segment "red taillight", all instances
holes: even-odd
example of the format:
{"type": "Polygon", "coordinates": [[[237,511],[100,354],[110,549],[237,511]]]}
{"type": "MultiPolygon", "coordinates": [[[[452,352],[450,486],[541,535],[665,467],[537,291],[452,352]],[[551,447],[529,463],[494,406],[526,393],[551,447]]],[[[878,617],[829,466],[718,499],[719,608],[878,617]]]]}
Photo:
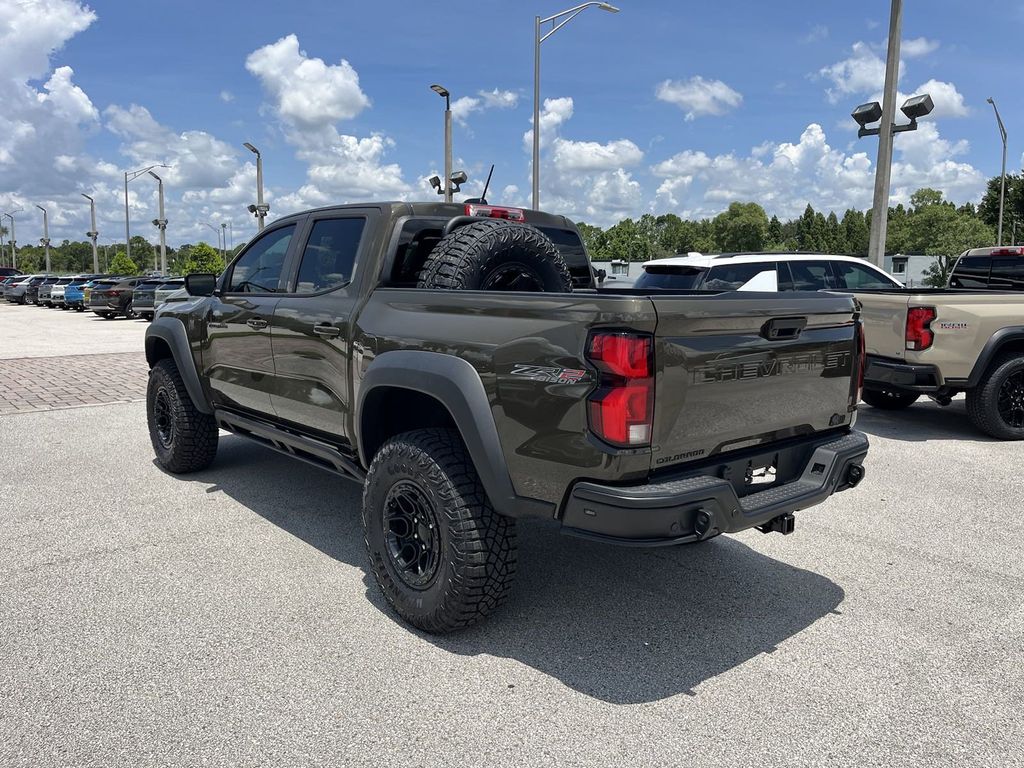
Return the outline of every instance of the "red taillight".
{"type": "Polygon", "coordinates": [[[618,447],[639,447],[651,444],[654,398],[652,352],[653,346],[651,337],[632,333],[601,332],[593,335],[588,343],[587,358],[599,370],[599,384],[589,401],[590,426],[593,432],[603,440],[618,447]]]}
{"type": "Polygon", "coordinates": [[[465,215],[503,219],[520,222],[525,221],[525,214],[523,210],[518,208],[513,208],[481,205],[477,204],[465,204],[465,215]]]}
{"type": "Polygon", "coordinates": [[[858,350],[858,372],[856,390],[855,404],[860,401],[864,385],[866,366],[866,341],[864,327],[862,322],[857,322],[858,350]]]}
{"type": "Polygon", "coordinates": [[[926,350],[932,346],[934,336],[929,324],[936,318],[937,314],[934,307],[911,307],[907,313],[905,334],[906,350],[917,351],[926,350]]]}
{"type": "Polygon", "coordinates": [[[1007,247],[994,250],[990,253],[990,256],[1017,256],[1024,255],[1024,248],[1016,247],[1007,247]]]}

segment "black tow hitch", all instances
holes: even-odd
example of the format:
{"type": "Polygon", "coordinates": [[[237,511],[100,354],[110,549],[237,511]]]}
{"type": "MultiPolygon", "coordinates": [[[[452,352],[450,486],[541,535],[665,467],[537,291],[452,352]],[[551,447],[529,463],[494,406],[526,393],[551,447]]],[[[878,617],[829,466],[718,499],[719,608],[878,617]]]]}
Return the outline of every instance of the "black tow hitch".
{"type": "Polygon", "coordinates": [[[774,518],[764,524],[757,526],[757,529],[764,533],[777,532],[786,535],[792,534],[795,529],[795,517],[791,512],[774,518]]]}

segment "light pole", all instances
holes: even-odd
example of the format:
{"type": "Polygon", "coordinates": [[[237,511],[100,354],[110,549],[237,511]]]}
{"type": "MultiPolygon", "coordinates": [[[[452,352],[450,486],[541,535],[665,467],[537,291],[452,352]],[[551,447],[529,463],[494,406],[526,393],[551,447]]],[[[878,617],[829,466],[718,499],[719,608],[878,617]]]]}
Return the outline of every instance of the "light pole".
{"type": "Polygon", "coordinates": [[[12,268],[17,268],[16,260],[17,256],[16,245],[15,222],[13,214],[21,211],[24,209],[17,209],[17,210],[3,214],[2,216],[7,218],[11,221],[10,237],[10,241],[12,256],[12,268]]]}
{"type": "Polygon", "coordinates": [[[124,173],[125,215],[126,251],[126,256],[130,259],[131,255],[130,236],[130,219],[129,208],[128,183],[133,180],[157,167],[164,168],[170,168],[170,166],[163,164],[155,164],[139,170],[124,173]]]}
{"type": "Polygon", "coordinates": [[[993,98],[989,97],[986,101],[991,104],[995,113],[1002,142],[1002,159],[1001,182],[998,233],[998,245],[1002,245],[1003,241],[1002,236],[1005,193],[1006,171],[1007,134],[999,113],[993,98]]]}
{"type": "Polygon", "coordinates": [[[588,7],[594,6],[612,13],[618,13],[620,9],[605,2],[587,2],[543,19],[539,16],[535,17],[534,83],[533,126],[532,189],[532,206],[535,210],[539,209],[539,167],[540,145],[540,56],[541,44],[588,7]],[[550,22],[554,26],[541,36],[541,26],[550,22]]]}
{"type": "Polygon", "coordinates": [[[157,180],[158,184],[159,216],[151,222],[159,229],[160,237],[160,269],[161,275],[167,275],[166,244],[166,232],[167,220],[165,217],[164,194],[164,187],[162,179],[151,170],[147,173],[157,180]]]}
{"type": "Polygon", "coordinates": [[[430,88],[445,100],[444,125],[444,185],[443,192],[445,202],[452,203],[452,184],[451,180],[452,168],[452,115],[450,105],[450,92],[442,86],[434,83],[430,88]]]}
{"type": "Polygon", "coordinates": [[[248,206],[248,210],[255,215],[258,223],[258,231],[263,231],[265,224],[265,217],[269,210],[269,205],[264,203],[263,175],[262,157],[260,152],[255,146],[246,141],[243,145],[256,155],[257,189],[257,204],[248,206]]]}
{"type": "Polygon", "coordinates": [[[226,264],[227,236],[227,226],[228,226],[226,222],[221,222],[220,226],[222,231],[222,256],[225,260],[225,264],[226,264]]]}
{"type": "Polygon", "coordinates": [[[44,244],[45,258],[45,269],[47,274],[49,274],[51,269],[50,250],[50,241],[48,233],[48,216],[47,209],[37,204],[36,205],[43,213],[43,223],[44,235],[40,241],[43,246],[44,244]]]}
{"type": "Polygon", "coordinates": [[[223,247],[221,243],[221,239],[222,231],[221,229],[208,222],[200,222],[215,232],[217,236],[218,247],[221,252],[222,260],[223,263],[226,264],[225,255],[223,247]]]}
{"type": "Polygon", "coordinates": [[[90,201],[91,226],[91,230],[86,233],[87,237],[91,240],[93,260],[93,273],[98,275],[99,271],[98,249],[97,245],[98,233],[96,222],[96,218],[95,203],[93,197],[82,193],[82,196],[90,201]]]}

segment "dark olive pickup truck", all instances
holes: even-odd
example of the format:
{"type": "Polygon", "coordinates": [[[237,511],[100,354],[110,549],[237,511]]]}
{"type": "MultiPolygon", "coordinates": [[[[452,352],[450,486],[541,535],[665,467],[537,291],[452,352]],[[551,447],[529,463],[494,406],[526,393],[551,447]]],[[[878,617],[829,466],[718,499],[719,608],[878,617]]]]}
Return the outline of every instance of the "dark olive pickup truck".
{"type": "Polygon", "coordinates": [[[212,464],[220,428],[363,483],[363,519],[371,569],[386,598],[403,618],[425,631],[442,632],[467,626],[490,613],[508,596],[516,566],[515,531],[517,518],[538,517],[558,520],[564,533],[628,546],[685,544],[751,528],[790,533],[797,512],[861,481],[868,440],[853,428],[863,372],[863,333],[853,297],[826,293],[758,293],[605,289],[598,285],[576,227],[564,217],[528,210],[441,203],[378,203],[317,209],[276,220],[248,244],[220,276],[190,275],[187,300],[162,306],[147,333],[149,431],[159,464],[173,473],[195,471],[212,464]],[[547,279],[567,281],[559,292],[528,290],[538,253],[556,266],[547,279]],[[420,287],[430,280],[470,280],[491,289],[448,290],[420,287]]]}

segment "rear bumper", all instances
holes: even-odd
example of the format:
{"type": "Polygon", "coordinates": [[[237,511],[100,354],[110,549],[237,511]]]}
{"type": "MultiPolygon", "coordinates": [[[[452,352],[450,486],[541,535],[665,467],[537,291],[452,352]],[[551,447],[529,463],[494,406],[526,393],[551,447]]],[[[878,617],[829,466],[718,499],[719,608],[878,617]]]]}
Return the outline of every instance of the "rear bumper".
{"type": "Polygon", "coordinates": [[[864,384],[866,388],[879,389],[898,389],[925,393],[937,391],[942,386],[941,377],[937,368],[931,365],[911,364],[892,359],[867,355],[864,384]]]}
{"type": "MultiPolygon", "coordinates": [[[[779,518],[820,503],[836,492],[855,486],[864,476],[863,463],[869,444],[863,432],[851,432],[790,443],[774,452],[780,467],[796,455],[801,458],[803,469],[792,481],[740,497],[731,482],[716,474],[711,466],[701,470],[708,474],[689,473],[654,483],[621,487],[579,481],[573,488],[566,505],[562,521],[562,533],[624,545],[653,547],[696,542],[721,533],[732,533],[758,526],[768,526],[779,518]]],[[[736,459],[723,457],[723,466],[734,466],[736,459]]]]}

